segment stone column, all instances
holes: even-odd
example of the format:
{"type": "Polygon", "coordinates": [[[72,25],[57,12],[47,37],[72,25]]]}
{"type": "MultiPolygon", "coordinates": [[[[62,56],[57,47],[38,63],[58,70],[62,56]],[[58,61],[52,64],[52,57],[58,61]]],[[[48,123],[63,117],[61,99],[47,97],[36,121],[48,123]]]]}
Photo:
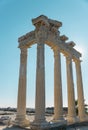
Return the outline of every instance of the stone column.
{"type": "Polygon", "coordinates": [[[20,60],[20,65],[19,80],[18,91],[18,95],[17,110],[16,121],[17,125],[24,126],[28,125],[29,123],[30,122],[26,120],[26,78],[27,64],[27,48],[19,48],[21,49],[20,60]]]}
{"type": "Polygon", "coordinates": [[[60,51],[57,47],[55,50],[54,48],[54,120],[59,120],[57,121],[62,120],[63,120],[63,110],[62,95],[62,87],[61,72],[61,62],[60,51]]]}
{"type": "Polygon", "coordinates": [[[41,125],[41,124],[45,122],[45,70],[44,55],[44,44],[42,43],[38,44],[37,45],[37,61],[36,76],[36,90],[35,105],[35,118],[34,122],[41,125]]]}
{"type": "Polygon", "coordinates": [[[76,69],[77,81],[77,86],[78,100],[78,113],[80,121],[85,121],[86,117],[85,119],[85,111],[84,102],[84,98],[83,87],[82,78],[81,67],[80,60],[75,60],[76,69]]]}
{"type": "Polygon", "coordinates": [[[66,57],[66,61],[67,75],[67,84],[68,98],[68,114],[67,118],[68,122],[76,122],[76,114],[75,105],[75,101],[74,88],[73,78],[72,65],[72,60],[70,56],[68,56],[66,57]]]}

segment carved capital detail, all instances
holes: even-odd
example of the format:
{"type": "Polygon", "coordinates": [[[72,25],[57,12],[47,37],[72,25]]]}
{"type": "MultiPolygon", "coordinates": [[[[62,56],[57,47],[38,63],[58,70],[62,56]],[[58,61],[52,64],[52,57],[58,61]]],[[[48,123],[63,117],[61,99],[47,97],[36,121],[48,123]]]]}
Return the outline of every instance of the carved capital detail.
{"type": "Polygon", "coordinates": [[[62,26],[62,23],[58,21],[49,19],[46,17],[42,15],[32,20],[33,23],[36,28],[35,31],[35,35],[38,42],[44,42],[44,41],[48,39],[46,38],[48,38],[54,41],[54,40],[59,38],[60,31],[59,33],[58,28],[62,26]]]}
{"type": "Polygon", "coordinates": [[[62,26],[62,23],[59,21],[54,20],[50,19],[47,17],[43,15],[40,16],[36,18],[32,19],[32,22],[35,27],[35,30],[28,33],[24,35],[18,39],[19,45],[18,47],[20,48],[22,47],[26,47],[28,48],[32,46],[33,44],[38,43],[43,43],[49,45],[51,48],[57,46],[55,47],[59,47],[61,51],[64,55],[68,55],[70,54],[72,55],[72,59],[76,59],[74,58],[79,59],[81,57],[81,53],[79,52],[74,48],[75,44],[75,43],[71,41],[72,42],[66,42],[67,39],[68,41],[68,37],[64,35],[60,36],[60,33],[58,29],[62,26]]]}
{"type": "Polygon", "coordinates": [[[66,60],[69,65],[72,61],[72,56],[66,56],[66,60]]]}
{"type": "Polygon", "coordinates": [[[68,37],[64,35],[62,35],[61,37],[60,35],[60,40],[64,41],[64,43],[67,39],[68,41],[68,37]]]}
{"type": "Polygon", "coordinates": [[[54,57],[58,57],[60,54],[60,48],[58,47],[54,47],[52,48],[54,52],[54,57]]]}
{"type": "Polygon", "coordinates": [[[48,29],[46,25],[42,23],[35,29],[35,36],[38,43],[44,43],[47,38],[48,33],[48,29]]]}
{"type": "Polygon", "coordinates": [[[75,64],[78,64],[76,65],[81,64],[82,61],[79,59],[74,59],[75,64]]]}

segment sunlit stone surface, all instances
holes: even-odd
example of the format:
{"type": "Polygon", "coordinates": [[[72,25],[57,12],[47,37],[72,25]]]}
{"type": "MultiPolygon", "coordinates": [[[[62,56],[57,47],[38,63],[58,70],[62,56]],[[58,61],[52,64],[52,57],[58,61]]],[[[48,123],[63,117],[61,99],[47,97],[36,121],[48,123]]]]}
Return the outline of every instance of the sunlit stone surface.
{"type": "Polygon", "coordinates": [[[20,126],[29,126],[35,129],[50,127],[54,127],[59,126],[63,124],[69,123],[73,123],[78,121],[84,121],[87,119],[85,118],[84,101],[83,88],[80,61],[81,53],[74,49],[75,44],[73,41],[69,42],[65,42],[69,39],[64,35],[61,36],[59,30],[58,30],[62,25],[62,23],[58,21],[50,19],[47,17],[43,15],[40,16],[32,20],[33,25],[35,26],[35,30],[32,31],[23,36],[18,39],[19,45],[20,51],[21,49],[20,62],[19,85],[18,86],[18,95],[17,114],[15,122],[15,123],[20,126]],[[27,62],[27,48],[31,48],[30,47],[37,42],[37,57],[36,76],[36,87],[35,106],[35,118],[33,122],[32,123],[27,119],[26,114],[26,78],[27,72],[26,74],[27,62]],[[45,66],[44,59],[45,61],[44,54],[44,44],[46,44],[51,47],[52,50],[53,48],[54,56],[54,116],[52,121],[48,122],[46,121],[45,116],[45,66]],[[60,56],[61,52],[66,58],[67,80],[68,96],[68,114],[67,119],[63,119],[63,104],[62,89],[61,70],[61,60],[60,56]],[[75,109],[75,100],[74,85],[73,81],[72,64],[74,62],[75,62],[76,68],[77,82],[78,102],[78,111],[79,111],[78,115],[79,119],[77,120],[75,109]]]}

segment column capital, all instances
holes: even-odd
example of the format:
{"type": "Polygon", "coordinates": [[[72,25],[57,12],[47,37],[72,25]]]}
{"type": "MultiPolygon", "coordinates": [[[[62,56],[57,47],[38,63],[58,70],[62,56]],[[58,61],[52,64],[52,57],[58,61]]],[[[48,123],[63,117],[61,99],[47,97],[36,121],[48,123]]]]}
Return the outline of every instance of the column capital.
{"type": "Polygon", "coordinates": [[[48,29],[46,25],[45,26],[43,22],[42,22],[40,23],[36,26],[35,33],[35,35],[37,42],[42,43],[44,43],[47,38],[48,34],[48,29]]]}
{"type": "Polygon", "coordinates": [[[72,59],[72,55],[70,54],[65,54],[64,57],[65,55],[66,59],[69,59],[67,60],[72,59]]]}
{"type": "Polygon", "coordinates": [[[67,60],[69,60],[73,59],[73,56],[69,53],[70,54],[66,53],[63,55],[65,56],[67,60]]]}
{"type": "Polygon", "coordinates": [[[60,53],[60,48],[58,47],[54,47],[52,48],[54,52],[54,57],[58,56],[58,53],[60,53]]]}
{"type": "Polygon", "coordinates": [[[26,54],[27,52],[27,47],[21,47],[20,50],[21,50],[21,54],[26,54]]]}
{"type": "Polygon", "coordinates": [[[82,62],[82,60],[78,59],[73,59],[73,61],[77,64],[82,62]]]}
{"type": "Polygon", "coordinates": [[[69,65],[72,61],[72,56],[70,55],[66,55],[66,61],[69,65]]]}
{"type": "Polygon", "coordinates": [[[40,48],[44,46],[43,44],[45,43],[37,43],[37,48],[40,48]]]}
{"type": "Polygon", "coordinates": [[[61,50],[60,47],[56,46],[53,46],[52,48],[54,52],[56,51],[60,51],[61,50]]]}
{"type": "Polygon", "coordinates": [[[70,61],[72,58],[70,56],[66,56],[66,60],[70,61]]]}

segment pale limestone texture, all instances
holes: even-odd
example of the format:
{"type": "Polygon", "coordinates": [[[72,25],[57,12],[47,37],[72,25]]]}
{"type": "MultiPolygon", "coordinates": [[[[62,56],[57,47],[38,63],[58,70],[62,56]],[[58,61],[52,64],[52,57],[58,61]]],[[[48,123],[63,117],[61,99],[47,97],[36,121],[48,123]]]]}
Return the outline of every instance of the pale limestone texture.
{"type": "Polygon", "coordinates": [[[62,23],[58,21],[50,19],[47,17],[43,15],[40,16],[32,20],[33,25],[35,26],[35,30],[30,32],[23,36],[18,39],[19,45],[20,51],[21,49],[20,64],[19,84],[18,87],[18,99],[17,110],[17,114],[15,122],[16,124],[22,126],[28,126],[30,121],[26,119],[26,81],[27,55],[27,48],[30,48],[33,44],[37,43],[37,57],[36,76],[36,87],[35,106],[35,112],[36,110],[34,122],[29,125],[33,128],[42,128],[46,126],[47,126],[51,125],[47,123],[45,117],[45,65],[44,60],[45,62],[44,55],[44,44],[46,44],[51,47],[52,50],[53,48],[54,56],[54,109],[54,116],[52,122],[57,122],[55,123],[61,124],[66,123],[63,117],[63,104],[62,89],[61,62],[61,58],[60,54],[63,53],[63,54],[66,58],[67,79],[68,101],[68,114],[67,121],[71,123],[75,122],[77,121],[75,109],[75,99],[74,86],[73,79],[72,66],[72,62],[75,62],[76,68],[77,82],[78,102],[79,118],[80,122],[85,120],[84,99],[83,91],[82,76],[81,72],[80,61],[81,53],[74,49],[75,44],[73,41],[67,42],[65,41],[69,38],[64,35],[60,36],[60,33],[58,29],[62,26],[62,23]]]}
{"type": "Polygon", "coordinates": [[[29,124],[29,122],[26,118],[26,77],[27,63],[27,48],[19,48],[21,49],[20,60],[20,69],[19,80],[18,91],[18,95],[17,110],[16,123],[17,123],[22,126],[30,125],[29,124]]]}
{"type": "Polygon", "coordinates": [[[82,79],[81,68],[81,64],[80,60],[76,60],[75,62],[76,68],[77,81],[77,85],[78,99],[78,107],[79,117],[80,121],[85,121],[85,112],[84,103],[84,99],[83,86],[82,79]]]}
{"type": "Polygon", "coordinates": [[[35,102],[36,100],[35,105],[35,121],[33,122],[40,123],[45,122],[45,71],[44,56],[44,44],[40,43],[42,44],[37,44],[37,61],[36,76],[36,95],[35,102]]]}
{"type": "Polygon", "coordinates": [[[74,88],[73,78],[72,65],[72,60],[71,56],[67,56],[66,58],[66,62],[67,74],[67,82],[68,96],[68,118],[67,116],[68,122],[75,122],[76,120],[76,116],[75,105],[75,101],[74,88]]]}
{"type": "Polygon", "coordinates": [[[64,119],[63,116],[63,110],[62,95],[62,87],[61,72],[61,64],[60,49],[59,48],[55,48],[54,51],[54,120],[63,120],[64,119]]]}

